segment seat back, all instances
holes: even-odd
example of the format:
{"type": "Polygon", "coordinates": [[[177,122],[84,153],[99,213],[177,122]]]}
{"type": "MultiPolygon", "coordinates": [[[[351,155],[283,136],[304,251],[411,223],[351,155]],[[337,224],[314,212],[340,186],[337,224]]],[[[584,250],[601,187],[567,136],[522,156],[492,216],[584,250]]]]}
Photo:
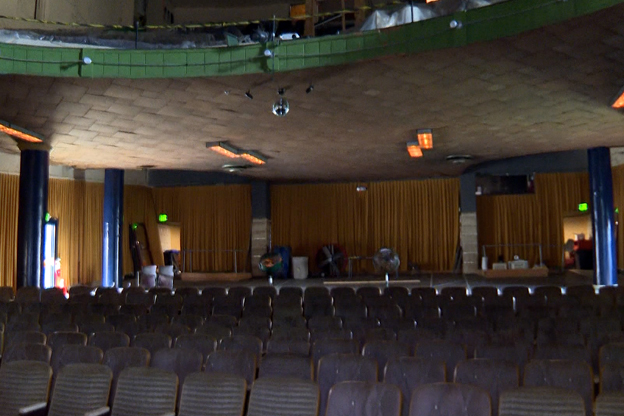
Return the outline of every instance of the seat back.
{"type": "Polygon", "coordinates": [[[383,372],[389,359],[395,359],[401,357],[406,357],[410,356],[410,346],[406,343],[398,341],[370,341],[363,347],[362,355],[373,358],[377,361],[379,370],[379,381],[383,381],[383,372]]]}
{"type": "Polygon", "coordinates": [[[178,416],[242,416],[244,411],[247,388],[246,382],[244,378],[227,374],[197,372],[187,376],[182,388],[178,416]]]}
{"type": "Polygon", "coordinates": [[[111,413],[111,416],[148,416],[170,414],[175,414],[176,401],[178,386],[178,377],[172,372],[156,368],[130,367],[121,372],[117,385],[111,413]]]}
{"type": "Polygon", "coordinates": [[[587,416],[591,416],[593,403],[593,380],[592,369],[586,362],[567,360],[532,360],[525,366],[524,379],[524,386],[531,387],[535,387],[546,386],[569,389],[578,393],[584,400],[587,416]]]}
{"type": "Polygon", "coordinates": [[[585,406],[582,397],[577,393],[571,390],[552,387],[543,386],[541,387],[522,387],[518,389],[503,392],[500,397],[499,406],[499,416],[525,416],[546,415],[569,416],[585,416],[585,406]]]}
{"type": "Polygon", "coordinates": [[[453,374],[455,367],[458,362],[466,360],[467,357],[465,348],[461,345],[446,341],[423,341],[416,346],[415,352],[415,356],[421,358],[425,358],[436,361],[442,361],[446,362],[447,374],[449,377],[453,374]]]}
{"type": "Polygon", "coordinates": [[[51,347],[42,344],[22,343],[13,344],[7,348],[2,357],[2,366],[12,361],[27,360],[38,361],[50,364],[52,353],[51,347]]]}
{"type": "Polygon", "coordinates": [[[328,399],[326,412],[326,416],[359,416],[363,415],[372,416],[397,416],[401,415],[402,399],[401,390],[396,385],[373,382],[347,381],[338,383],[331,388],[328,399]]]}
{"type": "Polygon", "coordinates": [[[315,368],[317,368],[320,359],[324,356],[332,354],[359,354],[359,345],[356,340],[348,339],[319,339],[312,344],[312,355],[315,368]]]}
{"type": "Polygon", "coordinates": [[[147,349],[152,357],[159,350],[165,348],[170,348],[172,343],[171,337],[169,335],[161,333],[142,333],[135,336],[132,342],[132,347],[138,347],[147,349]]]}
{"type": "Polygon", "coordinates": [[[182,386],[187,375],[196,372],[201,371],[203,362],[203,357],[201,353],[194,350],[179,348],[175,348],[173,349],[161,349],[154,354],[151,360],[150,366],[173,372],[178,376],[180,386],[182,386]]]}
{"type": "Polygon", "coordinates": [[[219,349],[223,350],[246,351],[253,353],[256,357],[256,361],[259,361],[262,355],[263,347],[263,343],[261,339],[257,337],[252,335],[247,335],[241,334],[239,335],[233,335],[232,337],[223,339],[219,345],[219,349]]]}
{"type": "Polygon", "coordinates": [[[47,402],[48,398],[52,373],[52,369],[48,364],[37,361],[15,361],[3,364],[0,370],[0,416],[14,416],[18,414],[20,408],[43,402],[47,402]]]}
{"type": "Polygon", "coordinates": [[[390,359],[386,365],[384,377],[384,382],[396,385],[400,388],[403,395],[404,402],[402,415],[407,416],[409,409],[409,399],[413,390],[419,385],[426,384],[445,382],[446,378],[446,368],[444,362],[412,357],[402,357],[394,359],[390,359]]]}
{"type": "Polygon", "coordinates": [[[306,380],[313,380],[313,365],[312,361],[309,357],[292,354],[269,354],[263,358],[259,366],[258,377],[285,377],[296,378],[306,380]]]}
{"type": "Polygon", "coordinates": [[[624,408],[624,392],[619,391],[617,392],[610,392],[601,394],[597,397],[595,405],[595,416],[614,416],[621,415],[624,408]]]}
{"type": "Polygon", "coordinates": [[[77,363],[82,363],[101,364],[103,357],[103,352],[100,348],[92,346],[74,345],[64,345],[61,349],[53,354],[52,361],[52,366],[55,378],[60,370],[67,365],[77,363]]]}
{"type": "Polygon", "coordinates": [[[123,333],[119,332],[96,332],[89,337],[88,345],[97,347],[106,352],[108,349],[118,347],[128,347],[130,344],[130,340],[129,336],[123,333]]]}
{"type": "Polygon", "coordinates": [[[600,393],[613,392],[620,391],[624,391],[624,365],[612,364],[606,364],[600,368],[600,393]]]}
{"type": "Polygon", "coordinates": [[[149,351],[143,348],[133,347],[116,347],[105,351],[102,363],[110,368],[113,373],[113,378],[110,396],[110,402],[113,401],[119,376],[124,369],[131,367],[146,367],[149,365],[150,357],[149,351]]]}
{"type": "Polygon", "coordinates": [[[209,354],[217,349],[217,340],[209,335],[205,334],[186,334],[178,337],[175,341],[175,348],[180,348],[193,350],[197,351],[202,355],[204,363],[205,362],[209,354]]]}
{"type": "Polygon", "coordinates": [[[458,364],[455,370],[454,381],[456,383],[473,385],[484,389],[489,393],[492,403],[492,416],[498,415],[498,405],[500,393],[509,390],[514,389],[519,387],[519,370],[517,365],[510,361],[482,359],[472,359],[458,364]]]}
{"type": "Polygon", "coordinates": [[[246,416],[317,416],[319,408],[319,388],[314,382],[293,378],[276,378],[266,377],[255,381],[250,392],[248,411],[246,416]]]}
{"type": "Polygon", "coordinates": [[[248,351],[225,350],[217,350],[210,354],[207,359],[205,368],[205,372],[213,372],[224,373],[243,377],[246,381],[248,386],[251,386],[255,378],[257,367],[257,362],[256,355],[248,351]]]}
{"type": "Polygon", "coordinates": [[[411,395],[410,404],[409,416],[433,416],[437,415],[470,416],[491,416],[491,402],[488,393],[484,390],[476,386],[450,383],[436,383],[423,385],[416,387],[411,395]]]}
{"type": "MultiPolygon", "coordinates": [[[[76,363],[78,364],[70,364],[61,369],[56,379],[49,409],[48,416],[82,416],[86,413],[107,406],[112,379],[112,371],[106,366],[99,364],[76,363]]],[[[94,347],[82,347],[85,348],[96,348],[94,347]]]]}
{"type": "Polygon", "coordinates": [[[376,382],[378,379],[378,368],[377,363],[373,358],[352,354],[331,354],[321,358],[318,365],[317,379],[320,391],[320,415],[323,415],[326,407],[327,399],[330,390],[336,383],[344,381],[363,381],[376,382]]]}

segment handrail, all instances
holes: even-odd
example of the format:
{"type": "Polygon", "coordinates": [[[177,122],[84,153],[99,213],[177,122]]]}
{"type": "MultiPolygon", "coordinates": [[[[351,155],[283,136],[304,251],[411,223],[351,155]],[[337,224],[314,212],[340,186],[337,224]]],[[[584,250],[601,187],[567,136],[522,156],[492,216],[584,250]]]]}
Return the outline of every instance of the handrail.
{"type": "Polygon", "coordinates": [[[248,251],[244,249],[183,249],[185,250],[180,250],[182,254],[181,269],[182,272],[186,272],[186,258],[187,252],[189,255],[189,273],[193,273],[193,262],[192,253],[234,253],[234,273],[238,273],[237,253],[240,252],[244,253],[248,251]]]}

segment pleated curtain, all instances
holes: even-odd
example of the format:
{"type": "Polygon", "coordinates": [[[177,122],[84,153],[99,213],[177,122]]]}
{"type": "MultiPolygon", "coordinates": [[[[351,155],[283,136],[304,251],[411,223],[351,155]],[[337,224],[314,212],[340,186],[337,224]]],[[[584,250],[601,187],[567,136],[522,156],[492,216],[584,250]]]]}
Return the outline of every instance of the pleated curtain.
{"type": "MultiPolygon", "coordinates": [[[[319,248],[326,244],[338,244],[344,247],[349,256],[369,257],[382,247],[390,247],[397,251],[401,260],[401,270],[406,271],[412,262],[423,270],[442,271],[451,270],[459,237],[459,179],[433,179],[432,180],[383,182],[367,184],[367,192],[357,192],[358,183],[285,185],[275,185],[271,187],[272,245],[290,245],[294,255],[310,257],[310,268],[316,272],[315,256],[319,248]]],[[[371,261],[354,261],[354,271],[373,272],[371,261]]]]}
{"type": "Polygon", "coordinates": [[[236,249],[236,262],[238,271],[249,270],[248,264],[251,224],[251,185],[216,185],[214,186],[201,186],[166,188],[153,188],[153,192],[156,212],[167,214],[169,222],[181,224],[181,249],[186,250],[185,259],[185,270],[190,271],[192,266],[192,271],[211,272],[233,272],[235,264],[234,252],[236,249]]]}

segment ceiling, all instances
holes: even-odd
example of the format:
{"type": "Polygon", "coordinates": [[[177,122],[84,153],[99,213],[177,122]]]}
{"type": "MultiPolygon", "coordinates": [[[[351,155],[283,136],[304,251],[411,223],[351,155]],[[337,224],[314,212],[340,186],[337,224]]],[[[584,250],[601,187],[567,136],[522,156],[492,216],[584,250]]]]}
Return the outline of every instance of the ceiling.
{"type": "MultiPolygon", "coordinates": [[[[50,78],[8,75],[0,77],[0,118],[45,135],[52,146],[51,162],[81,168],[115,168],[134,169],[144,166],[166,169],[217,170],[230,160],[206,149],[206,142],[227,141],[240,148],[254,149],[269,157],[267,165],[246,171],[244,175],[262,179],[310,181],[341,180],[375,180],[458,175],[468,166],[444,161],[449,154],[471,154],[475,163],[530,154],[603,146],[624,146],[624,114],[609,107],[610,101],[624,84],[624,4],[592,15],[505,39],[458,48],[374,60],[350,65],[268,75],[211,78],[154,80],[50,78]],[[434,128],[434,147],[420,159],[410,159],[404,147],[418,128],[434,128]],[[270,112],[279,87],[285,87],[291,109],[287,117],[279,118],[270,112]],[[305,89],[312,83],[315,90],[306,95],[305,89]],[[243,96],[250,89],[253,101],[243,96]]],[[[18,152],[15,142],[5,136],[0,137],[0,151],[18,152]]]]}

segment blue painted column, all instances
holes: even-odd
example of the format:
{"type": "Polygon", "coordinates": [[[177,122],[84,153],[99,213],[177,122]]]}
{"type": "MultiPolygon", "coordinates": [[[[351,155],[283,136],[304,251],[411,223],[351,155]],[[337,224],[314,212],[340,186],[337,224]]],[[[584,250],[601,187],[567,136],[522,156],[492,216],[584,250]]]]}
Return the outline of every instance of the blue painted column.
{"type": "Polygon", "coordinates": [[[103,223],[103,243],[102,247],[103,251],[102,260],[102,286],[107,287],[115,286],[123,274],[122,269],[122,243],[123,209],[124,171],[117,169],[105,169],[104,194],[103,223]]]}
{"type": "Polygon", "coordinates": [[[41,281],[43,258],[43,227],[45,215],[47,211],[49,164],[49,149],[40,150],[34,146],[21,148],[19,190],[18,226],[17,245],[17,287],[33,286],[38,287],[41,281]]]}
{"type": "Polygon", "coordinates": [[[615,232],[612,174],[609,149],[605,147],[588,149],[588,165],[592,210],[592,221],[594,245],[595,283],[601,285],[617,285],[617,261],[615,232]]]}

